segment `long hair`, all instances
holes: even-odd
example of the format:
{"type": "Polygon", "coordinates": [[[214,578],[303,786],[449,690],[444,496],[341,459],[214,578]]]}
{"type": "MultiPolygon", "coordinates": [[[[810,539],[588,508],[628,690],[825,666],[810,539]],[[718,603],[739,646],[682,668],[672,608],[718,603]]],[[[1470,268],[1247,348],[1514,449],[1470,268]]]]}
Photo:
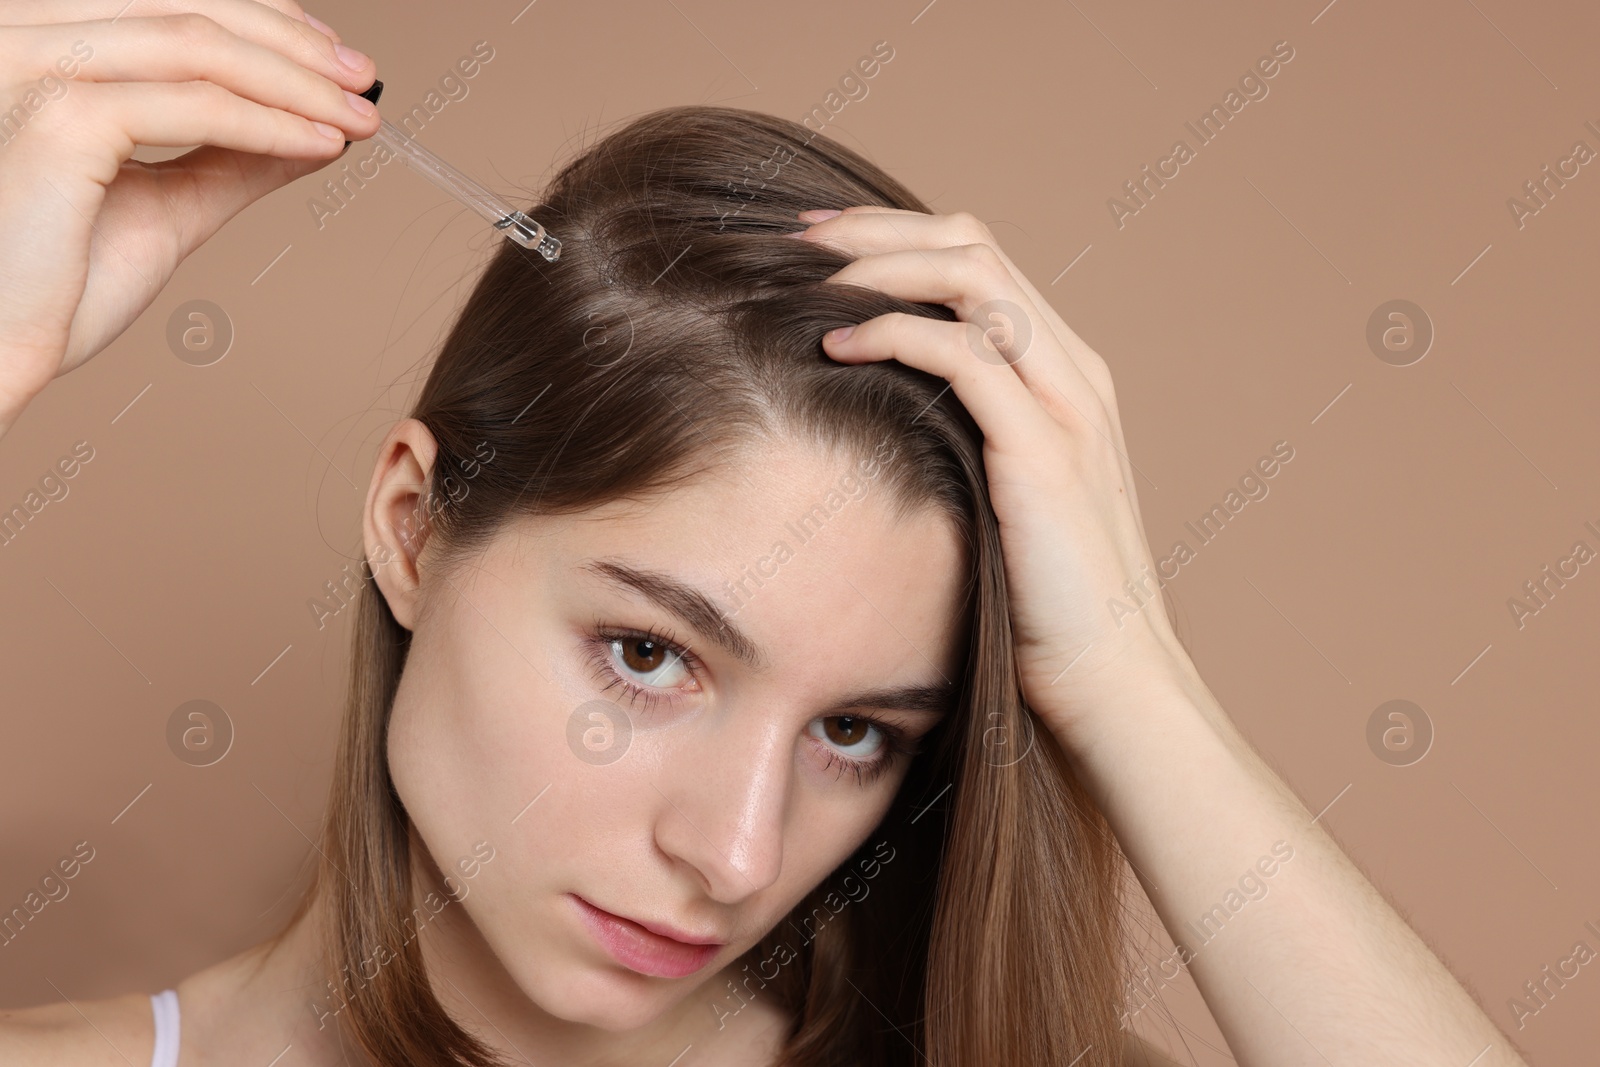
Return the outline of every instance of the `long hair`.
{"type": "MultiPolygon", "coordinates": [[[[1123,888],[1120,850],[1059,747],[1025,705],[1015,664],[998,525],[987,493],[980,429],[942,379],[897,362],[839,365],[820,350],[824,331],[894,311],[954,321],[951,310],[823,280],[850,261],[841,252],[789,238],[801,210],[862,204],[931,211],[903,185],[851,150],[794,122],[739,108],[683,105],[646,114],[600,140],[563,168],[528,212],[563,242],[556,263],[502,241],[449,334],[411,412],[439,442],[428,488],[429,532],[447,562],[467,557],[513,516],[571,514],[617,499],[667,492],[705,473],[739,446],[784,434],[863,456],[887,442],[893,446],[880,477],[901,511],[940,508],[965,542],[964,662],[957,711],[931,733],[883,821],[857,852],[748,952],[739,985],[712,992],[733,1008],[756,994],[773,997],[796,1020],[777,1061],[784,1067],[1055,1064],[1120,1065],[1123,888]]],[[[325,960],[348,1032],[383,1067],[498,1067],[501,1061],[448,1015],[432,992],[418,942],[396,936],[412,922],[411,825],[389,778],[384,735],[411,638],[370,580],[360,589],[347,700],[315,877],[280,937],[316,903],[328,918],[325,960]],[[381,967],[370,962],[376,944],[393,946],[381,967]]]]}

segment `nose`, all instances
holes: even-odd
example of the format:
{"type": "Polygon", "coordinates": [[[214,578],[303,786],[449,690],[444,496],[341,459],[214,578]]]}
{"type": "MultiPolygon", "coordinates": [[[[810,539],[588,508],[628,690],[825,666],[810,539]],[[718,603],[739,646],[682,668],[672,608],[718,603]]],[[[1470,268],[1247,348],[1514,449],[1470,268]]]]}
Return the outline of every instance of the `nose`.
{"type": "Polygon", "coordinates": [[[688,732],[665,754],[655,782],[659,801],[654,840],[666,855],[690,868],[700,879],[705,892],[720,903],[735,903],[773,885],[782,869],[783,828],[793,776],[794,748],[792,735],[785,734],[774,718],[726,712],[705,717],[703,728],[688,732]]]}

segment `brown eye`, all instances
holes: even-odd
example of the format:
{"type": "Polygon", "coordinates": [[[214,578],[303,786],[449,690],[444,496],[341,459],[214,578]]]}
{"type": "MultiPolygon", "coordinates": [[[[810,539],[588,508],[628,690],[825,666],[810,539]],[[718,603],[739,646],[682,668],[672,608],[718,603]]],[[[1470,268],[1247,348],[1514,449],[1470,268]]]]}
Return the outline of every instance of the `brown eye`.
{"type": "Polygon", "coordinates": [[[613,636],[609,644],[614,661],[624,670],[636,676],[638,681],[670,688],[682,682],[689,674],[682,654],[664,642],[647,637],[629,636],[613,636]],[[673,673],[675,669],[683,672],[684,678],[676,677],[673,673]]]}
{"type": "Polygon", "coordinates": [[[845,755],[858,760],[869,760],[876,756],[887,740],[880,729],[870,719],[854,716],[832,716],[813,721],[809,732],[812,736],[824,741],[838,749],[845,755]]]}
{"type": "Polygon", "coordinates": [[[660,669],[666,656],[665,650],[653,641],[638,639],[630,639],[622,642],[623,661],[630,669],[644,673],[649,673],[660,669]]]}
{"type": "Polygon", "coordinates": [[[836,744],[847,746],[860,743],[867,735],[870,726],[863,720],[846,716],[844,717],[833,717],[825,720],[824,730],[829,740],[836,744]]]}

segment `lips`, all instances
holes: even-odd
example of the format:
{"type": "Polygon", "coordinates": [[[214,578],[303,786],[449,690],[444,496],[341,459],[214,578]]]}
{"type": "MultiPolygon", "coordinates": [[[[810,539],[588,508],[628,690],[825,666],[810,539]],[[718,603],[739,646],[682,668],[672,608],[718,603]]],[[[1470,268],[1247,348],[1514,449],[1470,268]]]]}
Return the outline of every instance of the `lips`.
{"type": "Polygon", "coordinates": [[[723,941],[695,936],[662,924],[641,922],[613,914],[574,894],[568,894],[569,898],[582,921],[601,948],[617,962],[635,972],[649,976],[674,978],[687,976],[707,965],[725,945],[723,941]]]}

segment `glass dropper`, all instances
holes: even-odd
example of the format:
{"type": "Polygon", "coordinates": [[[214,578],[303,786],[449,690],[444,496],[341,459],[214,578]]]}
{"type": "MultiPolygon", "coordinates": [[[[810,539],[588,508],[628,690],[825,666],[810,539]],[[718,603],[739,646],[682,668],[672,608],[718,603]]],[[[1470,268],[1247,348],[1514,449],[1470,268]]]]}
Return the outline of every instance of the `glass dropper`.
{"type": "MultiPolygon", "coordinates": [[[[540,253],[547,261],[556,261],[560,252],[560,241],[548,233],[544,227],[500,197],[450,165],[423,146],[414,138],[384,118],[372,139],[384,145],[414,170],[469,207],[519,244],[540,253]]],[[[371,92],[375,97],[381,90],[381,82],[376,81],[371,92]]]]}

